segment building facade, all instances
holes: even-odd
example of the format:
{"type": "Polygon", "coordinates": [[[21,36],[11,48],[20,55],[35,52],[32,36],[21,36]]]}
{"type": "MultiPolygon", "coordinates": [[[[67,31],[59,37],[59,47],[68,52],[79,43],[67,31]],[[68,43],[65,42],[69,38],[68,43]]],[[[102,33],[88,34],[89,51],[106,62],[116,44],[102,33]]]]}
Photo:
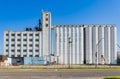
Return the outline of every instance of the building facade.
{"type": "Polygon", "coordinates": [[[51,20],[51,13],[42,11],[42,18],[41,25],[42,27],[40,31],[40,27],[37,27],[37,30],[23,31],[10,31],[8,30],[4,31],[4,55],[6,55],[9,57],[13,58],[13,60],[16,64],[16,60],[19,62],[29,64],[34,62],[35,64],[40,63],[42,63],[47,64],[45,63],[56,61],[58,65],[59,64],[117,64],[117,49],[116,45],[117,43],[117,39],[116,34],[117,36],[117,30],[116,25],[54,25],[52,29],[51,20]],[[53,43],[51,40],[54,40],[54,53],[52,51],[52,47],[53,43]],[[53,34],[51,35],[51,31],[54,30],[54,34],[53,34]],[[55,60],[50,59],[54,56],[55,60]],[[54,39],[52,37],[52,35],[54,36],[54,39]],[[41,57],[42,58],[37,58],[37,57],[41,57]],[[51,55],[52,53],[52,57],[51,55]]]}
{"type": "Polygon", "coordinates": [[[8,30],[4,31],[4,55],[8,55],[6,56],[11,57],[14,59],[12,60],[16,62],[16,60],[18,60],[23,62],[22,60],[26,61],[23,59],[30,59],[28,58],[23,58],[26,57],[34,57],[33,59],[38,59],[36,58],[35,57],[44,57],[44,63],[47,63],[45,62],[50,61],[50,57],[49,57],[51,50],[51,26],[50,28],[51,24],[51,14],[50,12],[46,12],[42,11],[42,19],[41,24],[42,22],[42,28],[38,27],[36,27],[36,30],[30,29],[32,30],[18,31],[10,31],[8,30]]]}
{"type": "Polygon", "coordinates": [[[4,41],[6,42],[4,42],[5,46],[4,44],[5,48],[4,46],[5,55],[8,55],[8,57],[38,57],[43,56],[42,49],[43,48],[42,45],[42,32],[34,32],[30,31],[32,32],[28,31],[21,32],[9,31],[5,31],[4,34],[4,39],[5,37],[4,41]]]}
{"type": "Polygon", "coordinates": [[[57,62],[60,64],[117,64],[117,56],[116,37],[116,26],[114,25],[55,25],[55,54],[57,58],[57,62]],[[69,39],[70,37],[71,41],[69,39]],[[72,43],[69,43],[70,42],[72,43]]]}

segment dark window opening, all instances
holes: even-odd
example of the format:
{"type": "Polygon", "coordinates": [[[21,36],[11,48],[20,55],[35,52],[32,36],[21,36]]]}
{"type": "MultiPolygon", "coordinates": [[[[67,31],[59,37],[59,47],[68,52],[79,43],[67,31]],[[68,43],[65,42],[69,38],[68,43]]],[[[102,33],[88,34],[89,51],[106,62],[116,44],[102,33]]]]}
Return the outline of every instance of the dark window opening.
{"type": "Polygon", "coordinates": [[[11,41],[15,41],[15,39],[11,39],[11,41]]]}
{"type": "Polygon", "coordinates": [[[27,50],[23,50],[23,52],[27,52],[27,50]]]}
{"type": "Polygon", "coordinates": [[[6,34],[6,36],[9,36],[9,34],[6,34]]]}
{"type": "Polygon", "coordinates": [[[23,36],[27,36],[27,34],[23,34],[23,36]]]}
{"type": "Polygon", "coordinates": [[[21,36],[21,34],[17,34],[17,36],[21,36]]]}
{"type": "Polygon", "coordinates": [[[46,24],[46,27],[48,27],[48,24],[46,24]]]}
{"type": "Polygon", "coordinates": [[[15,36],[15,34],[10,34],[13,36],[15,36]]]}
{"type": "Polygon", "coordinates": [[[21,39],[17,39],[17,41],[21,41],[21,39]]]}
{"type": "Polygon", "coordinates": [[[9,39],[6,39],[6,41],[9,41],[9,39]]]}
{"type": "Polygon", "coordinates": [[[26,47],[27,45],[26,44],[22,45],[26,47]]]}
{"type": "Polygon", "coordinates": [[[39,34],[36,34],[36,36],[39,36],[39,34]]]}

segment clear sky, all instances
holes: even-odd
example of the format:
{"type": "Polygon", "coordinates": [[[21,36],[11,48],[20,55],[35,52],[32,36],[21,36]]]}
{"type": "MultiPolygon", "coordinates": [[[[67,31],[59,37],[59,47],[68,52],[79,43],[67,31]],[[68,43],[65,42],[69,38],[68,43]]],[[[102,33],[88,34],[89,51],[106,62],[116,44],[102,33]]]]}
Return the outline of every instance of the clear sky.
{"type": "Polygon", "coordinates": [[[31,27],[33,28],[36,24],[37,26],[38,19],[41,18],[41,10],[50,11],[52,14],[52,24],[116,24],[117,26],[117,41],[119,45],[120,43],[120,36],[119,38],[120,31],[119,33],[120,27],[120,0],[0,0],[0,53],[3,53],[3,34],[4,30],[8,29],[11,30],[24,30],[26,26],[27,27],[31,27]]]}

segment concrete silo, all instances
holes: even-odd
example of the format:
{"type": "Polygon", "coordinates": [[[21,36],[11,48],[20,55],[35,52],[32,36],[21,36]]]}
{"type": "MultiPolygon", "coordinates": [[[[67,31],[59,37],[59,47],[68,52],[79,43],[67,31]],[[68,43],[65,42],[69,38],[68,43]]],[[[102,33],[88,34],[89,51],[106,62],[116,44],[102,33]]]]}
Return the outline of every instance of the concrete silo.
{"type": "Polygon", "coordinates": [[[95,64],[99,61],[97,61],[96,53],[98,49],[98,45],[97,47],[98,41],[98,29],[99,25],[94,26],[93,24],[92,33],[92,63],[95,64]]]}
{"type": "Polygon", "coordinates": [[[86,31],[85,29],[86,35],[85,34],[86,41],[85,39],[86,43],[86,64],[92,64],[92,27],[90,26],[85,27],[86,31]]]}
{"type": "Polygon", "coordinates": [[[102,56],[104,56],[104,27],[106,26],[102,25],[98,28],[98,64],[104,64],[104,61],[102,60],[102,56]]]}
{"type": "Polygon", "coordinates": [[[76,31],[78,31],[77,35],[78,33],[78,37],[76,38],[80,39],[77,41],[80,41],[76,44],[79,44],[79,48],[77,45],[77,47],[79,50],[79,56],[78,61],[79,59],[79,64],[84,64],[84,30],[83,32],[84,28],[83,26],[79,26],[78,29],[80,29],[76,31]]]}
{"type": "Polygon", "coordinates": [[[117,31],[116,26],[113,25],[110,30],[111,31],[110,35],[111,33],[111,64],[117,64],[117,32],[116,34],[117,31]]]}
{"type": "Polygon", "coordinates": [[[110,61],[111,55],[110,51],[111,53],[110,48],[111,45],[110,40],[111,40],[110,37],[110,31],[111,25],[107,25],[104,30],[104,35],[105,33],[104,40],[105,41],[104,44],[105,42],[104,49],[104,56],[105,64],[110,64],[110,63],[111,59],[110,61]]]}

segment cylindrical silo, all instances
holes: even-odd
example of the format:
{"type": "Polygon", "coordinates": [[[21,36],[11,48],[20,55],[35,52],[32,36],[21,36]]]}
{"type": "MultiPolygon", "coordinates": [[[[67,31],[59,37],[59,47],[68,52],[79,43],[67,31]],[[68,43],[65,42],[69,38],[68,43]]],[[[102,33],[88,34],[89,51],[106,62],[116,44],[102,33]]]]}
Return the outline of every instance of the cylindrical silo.
{"type": "Polygon", "coordinates": [[[104,54],[105,54],[103,59],[105,60],[105,64],[110,64],[110,57],[111,59],[110,54],[110,45],[111,47],[110,42],[110,25],[107,25],[107,27],[105,27],[104,32],[104,44],[105,42],[104,47],[104,54]]]}
{"type": "Polygon", "coordinates": [[[64,59],[65,64],[68,64],[68,55],[67,57],[68,51],[68,35],[67,37],[68,31],[67,27],[68,26],[64,27],[64,45],[65,43],[64,48],[65,52],[64,50],[65,53],[64,56],[65,58],[64,57],[65,61],[64,59]]]}
{"type": "Polygon", "coordinates": [[[105,25],[101,25],[98,29],[98,45],[97,43],[98,51],[98,64],[104,64],[104,62],[102,58],[103,56],[104,58],[104,29],[105,25]]]}
{"type": "Polygon", "coordinates": [[[56,42],[55,49],[56,47],[55,52],[57,53],[55,53],[57,57],[58,60],[57,61],[57,63],[61,64],[60,61],[58,61],[60,59],[60,30],[59,26],[56,26],[55,31],[55,36],[56,42]]]}
{"type": "Polygon", "coordinates": [[[81,27],[77,26],[76,29],[76,64],[81,64],[79,63],[80,61],[79,57],[80,59],[80,47],[79,49],[80,45],[80,39],[79,41],[80,37],[79,38],[80,34],[80,29],[79,28],[81,27]]]}
{"type": "Polygon", "coordinates": [[[68,28],[68,64],[72,64],[72,45],[73,44],[69,43],[70,40],[71,42],[72,37],[72,26],[69,26],[68,28]],[[69,38],[70,38],[70,39],[69,40],[69,38]]]}
{"type": "Polygon", "coordinates": [[[60,56],[61,60],[60,58],[61,64],[64,64],[64,61],[63,56],[64,58],[63,49],[63,26],[60,26],[60,56]]]}
{"type": "Polygon", "coordinates": [[[86,29],[86,64],[92,64],[92,27],[88,26],[84,29],[86,29]]]}
{"type": "Polygon", "coordinates": [[[63,61],[64,59],[63,64],[65,64],[65,25],[61,26],[63,27],[63,61]]]}
{"type": "Polygon", "coordinates": [[[72,26],[72,54],[71,52],[72,57],[71,55],[72,59],[71,57],[72,61],[71,59],[72,64],[75,64],[76,60],[74,59],[76,59],[75,54],[76,54],[75,45],[75,31],[76,33],[75,28],[76,27],[72,26]]]}
{"type": "Polygon", "coordinates": [[[116,26],[113,25],[111,28],[111,64],[117,64],[117,46],[116,48],[117,40],[117,36],[116,38],[117,32],[116,34],[117,31],[116,26]]]}
{"type": "Polygon", "coordinates": [[[79,61],[79,64],[83,64],[84,62],[84,30],[83,32],[84,27],[82,26],[79,27],[79,30],[77,30],[78,32],[78,34],[77,38],[79,42],[78,44],[80,44],[78,46],[80,47],[76,47],[79,49],[79,59],[78,57],[79,61]]]}
{"type": "Polygon", "coordinates": [[[97,45],[98,41],[98,29],[99,25],[95,25],[94,27],[93,25],[92,32],[92,63],[95,64],[97,63],[97,59],[96,55],[97,49],[98,49],[96,45],[97,45]]]}

